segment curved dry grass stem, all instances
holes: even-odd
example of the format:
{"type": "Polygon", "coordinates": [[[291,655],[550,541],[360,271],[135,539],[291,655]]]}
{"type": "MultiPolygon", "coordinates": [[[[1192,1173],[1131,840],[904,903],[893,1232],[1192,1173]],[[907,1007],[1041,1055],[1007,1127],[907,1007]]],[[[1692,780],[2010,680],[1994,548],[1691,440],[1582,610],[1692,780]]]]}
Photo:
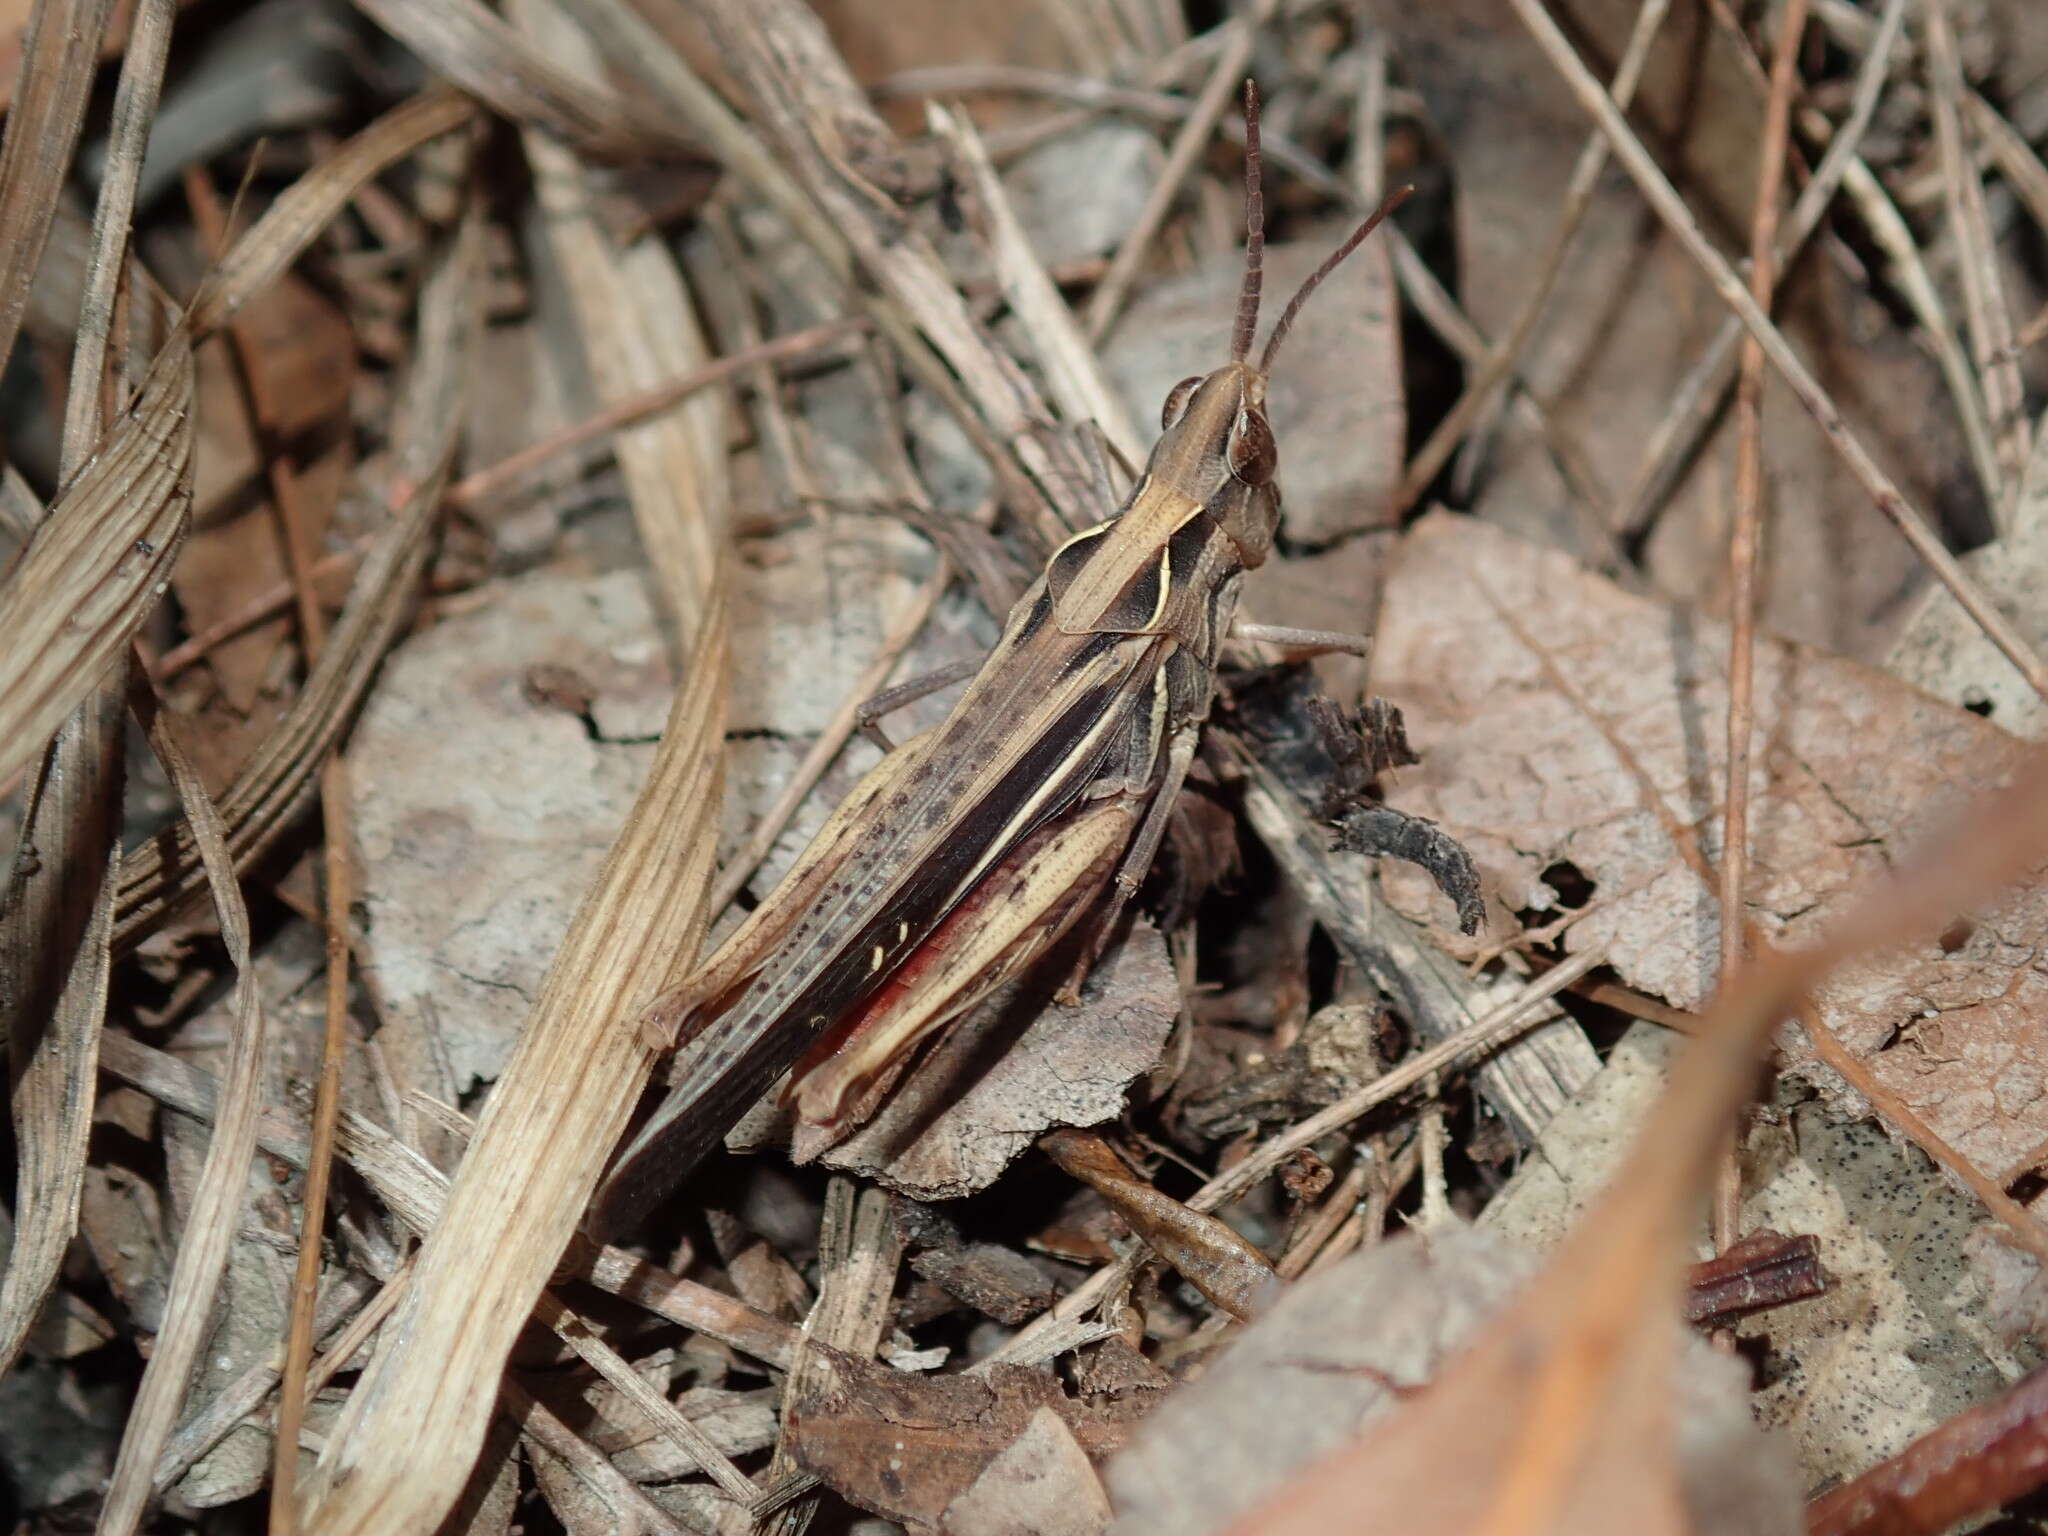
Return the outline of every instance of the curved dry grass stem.
{"type": "Polygon", "coordinates": [[[152,1493],[156,1463],[177,1422],[198,1355],[211,1331],[217,1292],[247,1195],[250,1162],[256,1148],[263,1091],[264,1019],[253,959],[247,914],[220,818],[196,771],[179,746],[149,684],[140,681],[131,699],[147,729],[151,746],[175,788],[203,860],[224,945],[236,971],[229,1050],[214,1126],[163,1304],[163,1322],[130,1411],[96,1529],[103,1536],[128,1536],[138,1528],[152,1493]]]}

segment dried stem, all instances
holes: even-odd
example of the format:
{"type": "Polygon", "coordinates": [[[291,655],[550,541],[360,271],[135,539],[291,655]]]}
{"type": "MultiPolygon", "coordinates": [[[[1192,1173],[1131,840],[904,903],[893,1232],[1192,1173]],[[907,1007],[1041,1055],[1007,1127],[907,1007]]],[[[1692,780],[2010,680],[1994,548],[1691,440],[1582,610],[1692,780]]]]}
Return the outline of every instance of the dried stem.
{"type": "Polygon", "coordinates": [[[1855,478],[1991,640],[2039,694],[2048,699],[2048,666],[1945,546],[1940,537],[1849,428],[1838,407],[1705,236],[1681,198],[1539,0],[1510,0],[1510,4],[1584,109],[1595,119],[1647,200],[1688,251],[1723,301],[1737,314],[1855,478]]]}
{"type": "MultiPolygon", "coordinates": [[[[316,1081],[310,1158],[302,1190],[300,1227],[274,1442],[270,1529],[274,1536],[292,1536],[297,1527],[295,1491],[307,1372],[313,1348],[324,1227],[345,1046],[349,971],[346,923],[353,902],[347,824],[347,775],[342,757],[331,751],[320,770],[325,855],[326,1007],[320,1072],[316,1081]]],[[[266,471],[308,664],[318,661],[328,630],[313,578],[315,514],[276,437],[276,404],[266,397],[259,341],[238,316],[227,327],[235,375],[245,412],[266,471]]],[[[201,241],[215,261],[228,246],[230,231],[204,168],[188,166],[184,183],[201,241]]]]}
{"type": "MultiPolygon", "coordinates": [[[[1577,232],[1592,203],[1609,156],[1606,138],[1597,132],[1587,140],[1573,168],[1559,214],[1533,280],[1507,330],[1490,347],[1450,411],[1411,460],[1394,497],[1392,512],[1402,512],[1414,505],[1515,369],[1546,307],[1577,232]]],[[[1647,57],[1668,9],[1668,0],[1644,0],[1616,71],[1611,91],[1616,104],[1625,112],[1633,98],[1647,57]]],[[[1602,528],[1595,549],[1617,570],[1624,564],[1613,546],[1613,529],[1602,528]]]]}
{"type": "MultiPolygon", "coordinates": [[[[1734,514],[1729,547],[1730,614],[1725,825],[1719,875],[1721,985],[1728,986],[1745,959],[1743,890],[1746,872],[1751,744],[1754,727],[1754,669],[1757,571],[1762,530],[1764,494],[1762,401],[1765,379],[1763,349],[1753,337],[1742,348],[1737,399],[1737,455],[1734,514]]],[[[1751,238],[1750,291],[1760,311],[1770,310],[1776,282],[1774,253],[1799,49],[1807,17],[1807,0],[1787,0],[1773,54],[1768,101],[1760,145],[1751,238]]],[[[1717,1177],[1712,1212],[1713,1237],[1718,1251],[1727,1252],[1740,1236],[1741,1176],[1738,1148],[1732,1142],[1717,1177]]]]}
{"type": "Polygon", "coordinates": [[[1133,226],[1092,295],[1083,318],[1083,327],[1090,341],[1100,343],[1127,298],[1148,251],[1196,161],[1214,133],[1215,126],[1242,83],[1257,32],[1275,9],[1275,0],[1258,0],[1249,14],[1225,24],[1229,32],[1191,112],[1177,133],[1158,181],[1154,184],[1133,226]]]}

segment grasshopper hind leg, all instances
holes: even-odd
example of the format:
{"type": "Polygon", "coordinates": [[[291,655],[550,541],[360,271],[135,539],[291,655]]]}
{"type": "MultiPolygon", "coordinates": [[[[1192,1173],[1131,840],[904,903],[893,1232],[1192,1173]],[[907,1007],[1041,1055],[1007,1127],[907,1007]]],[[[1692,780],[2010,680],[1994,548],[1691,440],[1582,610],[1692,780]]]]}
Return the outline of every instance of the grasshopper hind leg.
{"type": "Polygon", "coordinates": [[[957,1019],[1057,943],[1098,900],[1132,834],[1136,811],[1122,799],[1084,808],[1042,829],[990,871],[865,1005],[818,1044],[793,1072],[788,1094],[805,1124],[835,1128],[866,1116],[880,1096],[873,1089],[907,1052],[957,1019]]]}
{"type": "Polygon", "coordinates": [[[862,703],[855,714],[855,726],[859,733],[886,752],[894,750],[894,745],[878,723],[882,718],[921,699],[973,676],[985,662],[986,656],[961,659],[877,692],[862,703]]]}

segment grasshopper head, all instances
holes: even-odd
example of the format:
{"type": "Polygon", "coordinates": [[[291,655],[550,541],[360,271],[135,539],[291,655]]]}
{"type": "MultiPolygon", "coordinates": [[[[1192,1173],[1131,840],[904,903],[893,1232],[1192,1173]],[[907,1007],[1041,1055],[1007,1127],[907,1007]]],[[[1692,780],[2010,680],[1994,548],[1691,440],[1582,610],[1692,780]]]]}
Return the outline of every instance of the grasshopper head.
{"type": "Polygon", "coordinates": [[[1245,361],[1235,360],[1209,374],[1185,379],[1169,393],[1162,415],[1162,434],[1155,447],[1148,470],[1151,477],[1201,503],[1230,536],[1247,568],[1262,564],[1271,546],[1280,514],[1276,442],[1265,413],[1266,374],[1245,361]]]}
{"type": "Polygon", "coordinates": [[[1307,298],[1413,190],[1405,187],[1391,195],[1313,272],[1287,304],[1255,365],[1249,359],[1257,324],[1262,282],[1263,224],[1258,98],[1253,82],[1245,82],[1247,251],[1230,362],[1205,376],[1185,378],[1168,393],[1162,412],[1162,432],[1148,465],[1148,475],[1200,502],[1232,539],[1246,568],[1261,565],[1270,550],[1280,515],[1276,441],[1266,414],[1266,387],[1273,360],[1307,298]]]}

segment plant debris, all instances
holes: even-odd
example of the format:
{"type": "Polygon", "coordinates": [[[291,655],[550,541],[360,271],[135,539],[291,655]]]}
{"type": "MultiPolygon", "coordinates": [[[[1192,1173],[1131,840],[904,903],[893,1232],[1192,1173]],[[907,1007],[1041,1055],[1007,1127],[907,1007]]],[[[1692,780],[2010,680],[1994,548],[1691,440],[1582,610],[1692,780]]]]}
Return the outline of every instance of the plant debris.
{"type": "Polygon", "coordinates": [[[34,0],[0,25],[0,825],[12,842],[0,926],[14,1196],[0,1208],[0,1504],[19,1531],[944,1532],[1670,1531],[1925,1536],[1974,1519],[2038,1525],[2048,1150],[2042,723],[2048,719],[2048,21],[2030,0],[1454,0],[1433,6],[1053,0],[1021,12],[941,1],[34,0]],[[1399,208],[1303,311],[1265,396],[1285,515],[1229,600],[1215,700],[1130,903],[822,1104],[821,1059],[794,1062],[673,1193],[626,1219],[594,1194],[677,1065],[728,1049],[716,1010],[666,1058],[648,1012],[769,897],[880,762],[942,722],[1046,563],[1141,483],[1168,394],[1226,360],[1242,283],[1255,128],[1266,320],[1389,192],[1399,208]]]}

